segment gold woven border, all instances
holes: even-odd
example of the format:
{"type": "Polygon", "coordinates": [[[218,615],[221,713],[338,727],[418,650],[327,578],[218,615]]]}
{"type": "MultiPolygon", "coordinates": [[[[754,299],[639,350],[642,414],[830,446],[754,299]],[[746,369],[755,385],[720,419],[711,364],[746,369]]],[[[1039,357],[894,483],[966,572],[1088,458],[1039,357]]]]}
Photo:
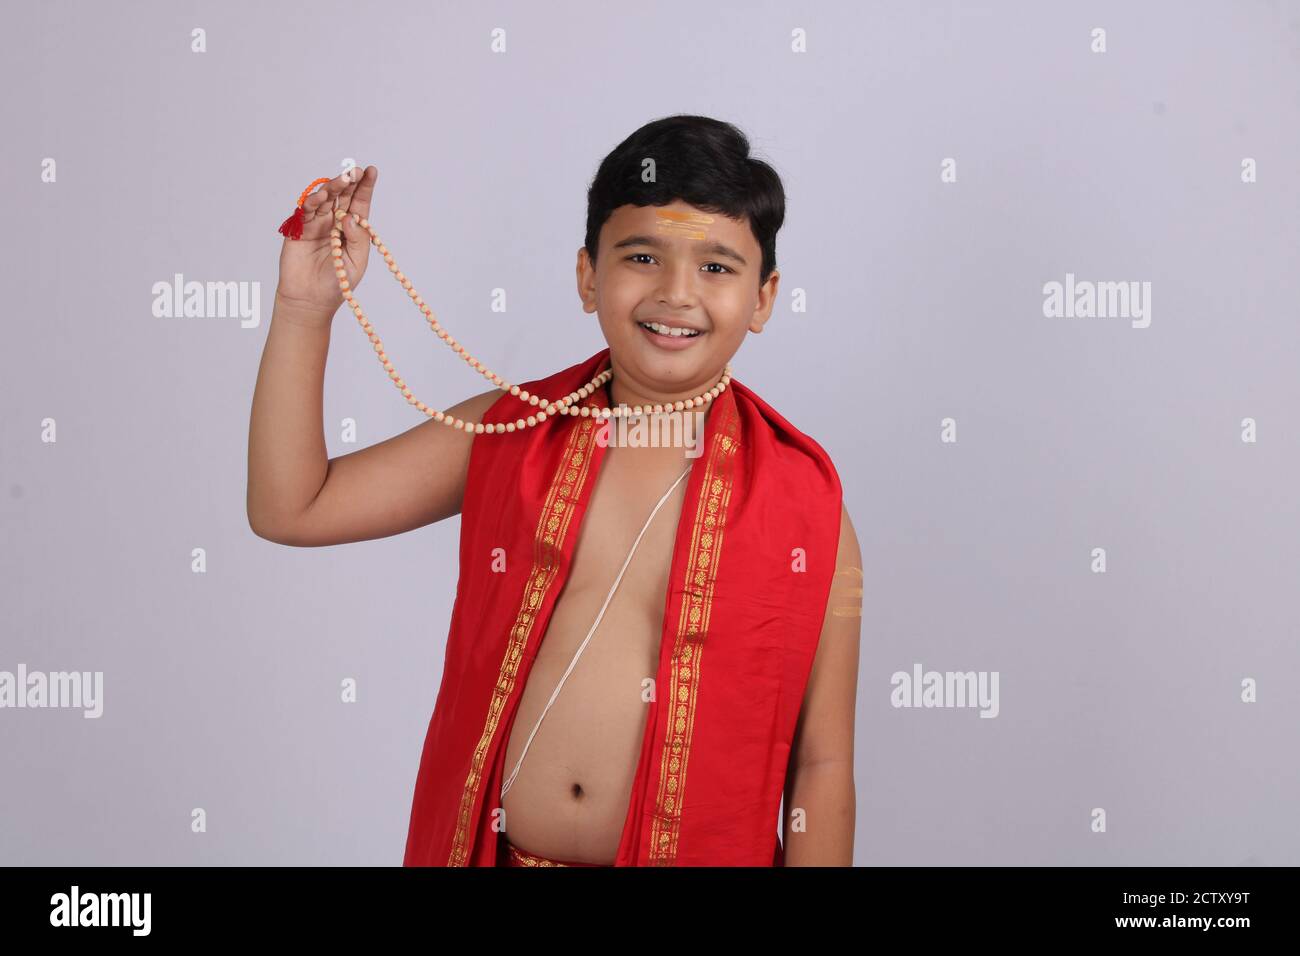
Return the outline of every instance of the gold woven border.
{"type": "Polygon", "coordinates": [[[525,852],[511,844],[507,844],[508,853],[511,859],[517,861],[512,865],[528,867],[567,867],[567,864],[551,860],[525,852]]]}
{"type": "Polygon", "coordinates": [[[732,487],[734,457],[740,446],[739,420],[733,400],[726,405],[726,414],[713,438],[694,521],[685,574],[685,592],[673,650],[673,666],[667,702],[673,709],[661,756],[661,769],[651,833],[649,865],[671,866],[676,858],[686,774],[694,724],[704,642],[707,635],[717,569],[720,558],[725,520],[732,487]]]}
{"type": "Polygon", "coordinates": [[[475,750],[458,812],[456,828],[448,866],[465,866],[468,858],[468,833],[471,815],[480,785],[487,752],[513,687],[522,653],[532,631],[536,613],[556,575],[558,563],[573,511],[570,506],[575,490],[583,486],[589,467],[594,419],[582,416],[573,427],[541,512],[534,539],[533,562],[515,623],[503,658],[482,734],[475,750]]]}

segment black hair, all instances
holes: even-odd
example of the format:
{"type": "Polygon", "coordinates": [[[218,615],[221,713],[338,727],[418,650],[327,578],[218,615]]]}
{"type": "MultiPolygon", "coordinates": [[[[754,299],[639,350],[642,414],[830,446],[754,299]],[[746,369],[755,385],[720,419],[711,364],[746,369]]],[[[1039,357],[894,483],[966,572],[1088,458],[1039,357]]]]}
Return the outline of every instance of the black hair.
{"type": "Polygon", "coordinates": [[[764,283],[776,267],[775,238],[785,216],[785,193],[779,176],[769,164],[751,157],[748,139],[735,125],[708,117],[680,114],[655,120],[634,131],[603,159],[589,189],[585,246],[594,265],[600,230],[614,210],[624,205],[663,206],[679,199],[706,212],[719,213],[738,220],[747,220],[763,254],[758,284],[764,283]],[[654,160],[654,181],[643,182],[644,160],[654,160]]]}

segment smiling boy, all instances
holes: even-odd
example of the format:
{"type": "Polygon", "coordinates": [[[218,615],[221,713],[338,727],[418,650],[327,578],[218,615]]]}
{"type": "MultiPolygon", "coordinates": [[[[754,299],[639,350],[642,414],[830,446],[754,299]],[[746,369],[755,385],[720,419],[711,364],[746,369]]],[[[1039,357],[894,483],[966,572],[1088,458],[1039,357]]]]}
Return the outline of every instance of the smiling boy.
{"type": "MultiPolygon", "coordinates": [[[[303,239],[284,243],[276,305],[256,389],[250,431],[248,515],[256,534],[287,545],[313,546],[384,537],[461,513],[460,572],[442,679],[420,763],[405,856],[406,865],[850,865],[854,824],[853,739],[862,579],[860,552],[834,467],[823,449],[725,371],[747,335],[762,332],[776,297],[775,236],[785,215],[781,181],[732,125],[703,117],[674,115],[639,128],[604,159],[589,191],[586,240],[577,257],[577,288],[585,311],[596,315],[608,347],[570,368],[519,387],[553,401],[570,394],[582,411],[502,434],[475,434],[431,421],[368,448],[328,461],[321,429],[320,399],[330,320],[341,301],[326,249],[335,208],[343,209],[349,279],[354,287],[364,271],[370,241],[351,216],[368,217],[378,170],[339,178],[308,198],[303,239]],[[703,415],[702,449],[613,443],[600,409],[624,406],[637,421],[662,414],[703,415]],[[583,387],[608,370],[608,385],[583,387]]],[[[536,410],[495,388],[449,409],[446,415],[505,428],[536,410]]]]}

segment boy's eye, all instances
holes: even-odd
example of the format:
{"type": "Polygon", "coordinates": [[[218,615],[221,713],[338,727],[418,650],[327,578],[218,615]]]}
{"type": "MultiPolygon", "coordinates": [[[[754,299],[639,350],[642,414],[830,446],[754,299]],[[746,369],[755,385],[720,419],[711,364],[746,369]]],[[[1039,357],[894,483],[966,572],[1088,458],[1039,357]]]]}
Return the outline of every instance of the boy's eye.
{"type": "MultiPolygon", "coordinates": [[[[643,260],[653,260],[654,256],[644,253],[635,253],[626,258],[630,261],[643,260]]],[[[715,266],[723,272],[712,272],[709,274],[719,274],[732,272],[733,270],[719,263],[713,262],[705,264],[706,268],[711,266],[715,266]]]]}

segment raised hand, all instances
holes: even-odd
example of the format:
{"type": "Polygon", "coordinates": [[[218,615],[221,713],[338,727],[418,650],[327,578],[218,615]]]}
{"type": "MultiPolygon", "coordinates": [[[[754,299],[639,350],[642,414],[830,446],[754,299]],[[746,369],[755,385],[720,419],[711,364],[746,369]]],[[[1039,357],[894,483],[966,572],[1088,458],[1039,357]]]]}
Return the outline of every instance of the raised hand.
{"type": "MultiPolygon", "coordinates": [[[[339,289],[329,238],[335,221],[334,212],[338,208],[368,219],[378,171],[374,165],[364,168],[353,167],[309,195],[302,206],[305,218],[301,239],[284,239],[280,260],[280,274],[276,295],[278,300],[306,313],[318,313],[330,319],[344,300],[339,289]]],[[[352,289],[358,285],[366,269],[371,244],[368,233],[353,222],[350,215],[342,219],[344,267],[352,289]]]]}

